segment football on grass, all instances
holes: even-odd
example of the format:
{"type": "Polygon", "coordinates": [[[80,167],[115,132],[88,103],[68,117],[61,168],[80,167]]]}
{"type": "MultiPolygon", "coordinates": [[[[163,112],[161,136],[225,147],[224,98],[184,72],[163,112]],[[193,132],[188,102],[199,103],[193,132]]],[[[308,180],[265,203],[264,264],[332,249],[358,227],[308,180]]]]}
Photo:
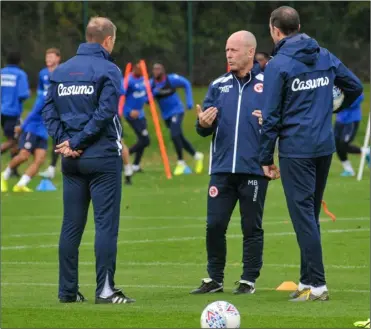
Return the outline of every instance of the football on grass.
{"type": "Polygon", "coordinates": [[[240,328],[240,316],[239,312],[236,307],[232,304],[228,302],[224,301],[216,301],[206,306],[202,313],[201,318],[201,328],[240,328]]]}

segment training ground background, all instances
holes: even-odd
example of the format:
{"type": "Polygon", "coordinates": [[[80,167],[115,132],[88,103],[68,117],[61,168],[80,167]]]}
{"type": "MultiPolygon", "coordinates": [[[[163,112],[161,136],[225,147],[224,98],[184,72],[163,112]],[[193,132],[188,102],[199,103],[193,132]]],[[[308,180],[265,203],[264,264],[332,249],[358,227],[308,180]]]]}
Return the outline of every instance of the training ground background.
{"type": "MultiPolygon", "coordinates": [[[[118,248],[116,282],[128,295],[138,300],[134,305],[94,305],[95,279],[94,250],[94,224],[91,210],[80,250],[80,267],[79,274],[81,290],[89,301],[83,304],[60,304],[57,299],[58,267],[58,241],[62,218],[62,181],[60,172],[54,180],[57,192],[14,193],[10,192],[1,194],[1,300],[2,312],[1,327],[60,328],[186,327],[199,328],[200,313],[207,304],[216,300],[225,300],[233,303],[241,313],[241,327],[264,328],[351,328],[354,321],[368,319],[370,310],[370,170],[366,167],[362,181],[358,183],[355,177],[340,177],[341,165],[335,155],[324,198],[329,208],[338,217],[334,223],[322,212],[321,223],[324,258],[331,301],[327,303],[289,303],[287,293],[274,291],[282,281],[297,281],[299,270],[299,251],[288,213],[280,180],[271,182],[268,190],[264,218],[265,239],[264,264],[255,295],[233,296],[232,290],[241,273],[242,241],[238,205],[229,226],[227,242],[228,248],[224,295],[189,296],[189,291],[199,285],[202,278],[206,276],[205,227],[208,178],[208,162],[209,139],[197,135],[194,128],[196,114],[194,110],[186,113],[184,127],[186,135],[197,148],[206,154],[204,174],[194,174],[166,179],[150,114],[147,108],[151,145],[146,151],[143,163],[144,173],[133,176],[134,186],[123,186],[120,230],[118,248]]],[[[363,120],[356,141],[359,145],[363,143],[370,103],[369,85],[366,84],[363,120]]],[[[163,130],[173,171],[176,160],[168,132],[163,130]]],[[[130,145],[136,140],[133,131],[125,124],[124,130],[126,143],[130,145]]],[[[193,89],[195,103],[201,103],[207,89],[193,89]]],[[[359,157],[350,156],[353,166],[358,171],[359,157]]],[[[41,181],[36,176],[29,185],[34,189],[41,181]]],[[[26,102],[25,116],[32,106],[34,98],[26,102]]],[[[10,159],[6,153],[1,159],[2,169],[10,159]]],[[[10,191],[17,179],[12,178],[9,185],[10,191]]],[[[188,165],[193,165],[192,159],[186,154],[188,165]]],[[[49,166],[49,148],[48,159],[43,168],[49,166]]]]}

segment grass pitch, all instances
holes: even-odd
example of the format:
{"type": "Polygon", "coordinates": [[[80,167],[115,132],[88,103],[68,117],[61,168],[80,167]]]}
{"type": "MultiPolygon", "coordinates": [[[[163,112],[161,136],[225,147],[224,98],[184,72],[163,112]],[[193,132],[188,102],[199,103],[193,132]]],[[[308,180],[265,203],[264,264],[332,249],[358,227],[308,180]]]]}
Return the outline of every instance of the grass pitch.
{"type": "MultiPolygon", "coordinates": [[[[241,273],[242,241],[238,211],[234,213],[228,232],[228,251],[224,293],[204,296],[189,296],[189,291],[199,285],[202,278],[206,276],[205,223],[208,176],[206,159],[204,173],[165,179],[153,128],[150,122],[152,144],[145,154],[143,166],[146,173],[134,175],[134,185],[123,189],[116,282],[128,295],[138,299],[134,305],[94,305],[95,278],[93,245],[94,241],[94,225],[91,211],[80,251],[80,278],[81,290],[90,302],[83,304],[60,304],[57,299],[58,265],[57,247],[62,216],[62,186],[60,173],[54,180],[57,192],[2,193],[1,262],[1,296],[2,312],[1,327],[24,328],[105,328],[144,327],[200,328],[200,313],[208,303],[217,300],[225,300],[234,304],[241,313],[241,328],[351,328],[354,321],[368,319],[370,310],[370,209],[369,168],[365,168],[363,181],[359,182],[354,178],[339,177],[342,167],[335,156],[325,196],[328,207],[338,217],[334,223],[322,212],[322,238],[327,277],[331,300],[326,303],[289,303],[287,293],[274,291],[282,281],[297,281],[299,272],[299,251],[288,213],[280,181],[271,182],[268,190],[264,220],[265,237],[264,264],[255,296],[233,296],[232,290],[241,273]]],[[[198,136],[194,130],[195,112],[187,112],[183,130],[197,149],[207,154],[209,140],[198,136]]],[[[369,87],[367,87],[363,121],[356,142],[362,144],[370,104],[369,87]]],[[[175,157],[168,133],[163,132],[173,168],[175,163],[175,157]]],[[[126,143],[130,145],[135,139],[131,129],[125,124],[126,143]]],[[[194,89],[195,102],[201,102],[205,94],[205,89],[194,89]]],[[[36,177],[29,186],[34,189],[41,180],[36,177]]],[[[358,170],[359,158],[352,156],[351,161],[358,170]]],[[[9,159],[7,154],[2,157],[3,168],[9,159]]],[[[192,166],[192,159],[186,157],[187,162],[192,166]]],[[[28,110],[32,105],[32,100],[27,103],[28,110]]],[[[11,179],[10,187],[17,181],[11,179]]]]}

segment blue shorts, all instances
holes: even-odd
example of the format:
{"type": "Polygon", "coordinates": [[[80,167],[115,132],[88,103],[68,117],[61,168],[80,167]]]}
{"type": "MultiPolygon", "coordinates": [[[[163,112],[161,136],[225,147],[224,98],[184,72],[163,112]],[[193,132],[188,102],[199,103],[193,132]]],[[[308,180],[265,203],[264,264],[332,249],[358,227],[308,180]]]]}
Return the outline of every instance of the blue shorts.
{"type": "Polygon", "coordinates": [[[33,134],[29,132],[23,132],[20,137],[19,143],[19,147],[20,149],[24,149],[32,153],[37,149],[42,149],[47,150],[48,146],[48,142],[47,139],[45,139],[39,136],[33,134]]]}
{"type": "Polygon", "coordinates": [[[171,133],[171,136],[174,137],[181,135],[182,135],[182,125],[184,114],[185,113],[178,113],[180,114],[176,114],[169,118],[165,120],[165,125],[166,123],[167,128],[169,128],[171,133]]]}
{"type": "Polygon", "coordinates": [[[15,134],[14,130],[17,125],[20,125],[20,117],[16,116],[10,116],[2,114],[1,115],[1,126],[3,130],[4,136],[11,138],[15,138],[15,134]]]}
{"type": "Polygon", "coordinates": [[[336,139],[341,142],[346,143],[351,143],[354,139],[357,133],[359,126],[359,122],[356,122],[345,124],[336,121],[334,131],[335,139],[336,139]]]}
{"type": "Polygon", "coordinates": [[[127,118],[126,119],[126,120],[128,123],[133,129],[137,137],[139,138],[148,136],[147,123],[146,118],[137,119],[127,118]]]}

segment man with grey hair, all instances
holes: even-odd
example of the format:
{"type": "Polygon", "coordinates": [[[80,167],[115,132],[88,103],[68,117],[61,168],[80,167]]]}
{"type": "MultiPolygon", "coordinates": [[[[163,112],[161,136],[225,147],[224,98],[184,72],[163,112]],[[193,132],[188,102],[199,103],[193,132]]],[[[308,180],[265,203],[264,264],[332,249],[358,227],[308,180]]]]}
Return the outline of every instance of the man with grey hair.
{"type": "Polygon", "coordinates": [[[63,183],[64,189],[63,194],[64,214],[59,246],[59,301],[65,303],[86,301],[78,289],[78,251],[87,218],[90,201],[93,203],[96,232],[95,239],[96,272],[96,303],[111,303],[118,304],[135,302],[126,296],[123,292],[115,287],[114,279],[116,264],[122,182],[122,150],[121,137],[122,129],[117,113],[120,94],[121,72],[114,63],[110,55],[114,47],[116,35],[116,26],[108,19],[100,16],[90,19],[86,29],[86,42],[80,45],[75,56],[60,66],[54,71],[43,112],[43,117],[49,134],[57,145],[57,152],[63,155],[62,163],[63,183]]]}
{"type": "Polygon", "coordinates": [[[335,146],[332,124],[333,105],[333,86],[339,87],[344,93],[344,101],[338,111],[352,104],[362,92],[362,86],[358,78],[337,58],[326,49],[320,47],[317,41],[300,32],[300,16],[294,8],[282,6],[272,12],[269,24],[272,38],[276,46],[273,59],[269,61],[265,69],[263,120],[261,139],[260,162],[267,177],[271,177],[277,171],[273,155],[276,141],[279,137],[279,160],[283,186],[290,215],[301,251],[301,270],[298,288],[291,296],[291,301],[329,301],[329,294],[326,282],[322,254],[319,217],[323,196],[335,146]]]}
{"type": "MultiPolygon", "coordinates": [[[[260,130],[259,117],[261,108],[263,104],[263,83],[264,77],[258,66],[254,66],[254,58],[256,47],[256,40],[253,34],[247,31],[238,31],[230,36],[226,45],[226,57],[231,70],[211,83],[203,105],[203,110],[197,104],[198,118],[196,126],[198,134],[204,137],[212,135],[210,154],[209,174],[211,175],[208,191],[206,239],[208,264],[207,269],[210,278],[203,279],[200,287],[190,292],[194,294],[214,293],[223,291],[224,272],[226,261],[226,231],[237,201],[239,201],[243,239],[243,272],[234,293],[239,294],[255,294],[255,282],[259,276],[262,265],[263,245],[264,232],[262,226],[262,220],[264,205],[269,179],[265,177],[262,169],[258,162],[260,130]]],[[[280,177],[278,172],[272,179],[280,177]]]]}

